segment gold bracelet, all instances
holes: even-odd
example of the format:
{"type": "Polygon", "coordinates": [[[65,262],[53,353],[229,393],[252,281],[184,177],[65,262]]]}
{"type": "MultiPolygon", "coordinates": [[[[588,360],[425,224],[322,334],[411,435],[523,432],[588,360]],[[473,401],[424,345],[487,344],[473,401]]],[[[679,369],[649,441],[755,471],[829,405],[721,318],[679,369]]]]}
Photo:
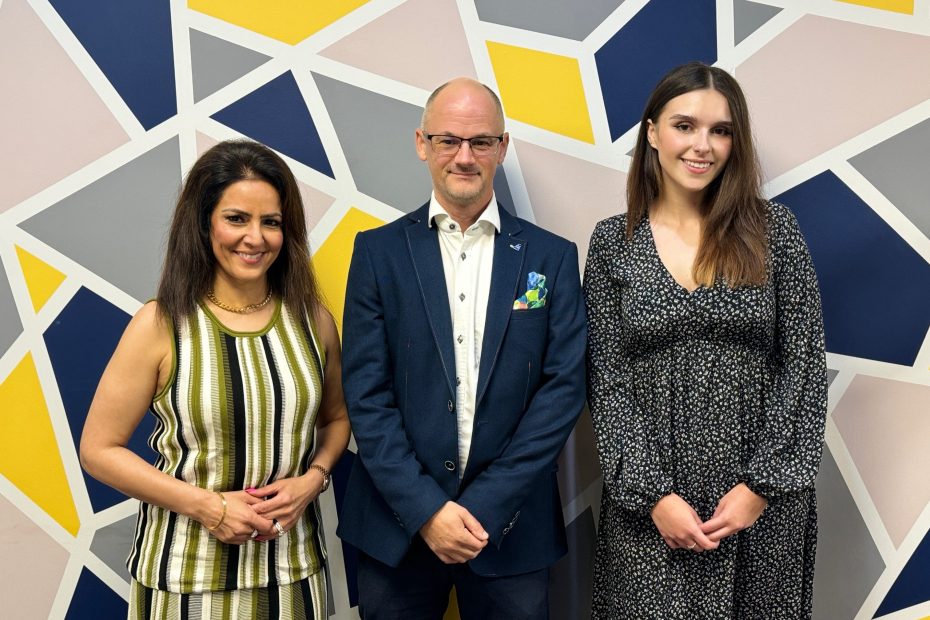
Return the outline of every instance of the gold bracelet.
{"type": "Polygon", "coordinates": [[[326,491],[330,485],[330,472],[324,466],[315,463],[310,465],[310,469],[315,469],[319,471],[322,475],[324,480],[323,485],[321,489],[321,493],[326,491]]]}
{"type": "Polygon", "coordinates": [[[207,528],[211,533],[221,526],[224,521],[227,514],[227,501],[224,495],[218,491],[214,492],[220,497],[222,504],[222,513],[220,518],[218,522],[215,526],[207,528]]]}

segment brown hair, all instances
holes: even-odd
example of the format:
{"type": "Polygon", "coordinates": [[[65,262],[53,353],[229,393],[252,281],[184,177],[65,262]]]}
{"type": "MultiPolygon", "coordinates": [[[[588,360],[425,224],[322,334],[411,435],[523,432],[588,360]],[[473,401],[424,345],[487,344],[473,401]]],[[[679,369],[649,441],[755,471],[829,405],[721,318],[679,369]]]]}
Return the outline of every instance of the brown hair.
{"type": "Polygon", "coordinates": [[[269,148],[251,140],[232,140],[219,143],[204,153],[194,164],[187,175],[176,206],[169,233],[166,253],[156,299],[164,316],[175,322],[190,315],[213,284],[216,262],[210,240],[211,215],[226,189],[234,183],[244,180],[262,180],[274,187],[278,194],[281,206],[284,243],[278,256],[267,271],[268,281],[272,291],[281,296],[284,304],[302,320],[322,304],[318,285],[311,266],[303,206],[296,180],[285,162],[269,148]]]}
{"type": "Polygon", "coordinates": [[[695,90],[714,89],[727,99],[732,122],[732,149],[724,170],[707,188],[703,210],[703,235],[693,268],[695,282],[711,287],[719,276],[731,287],[764,283],[766,279],[767,223],[761,188],[761,173],[751,134],[748,109],[744,95],[737,81],[722,69],[696,62],[674,68],[661,79],[649,98],[642,117],[627,182],[627,235],[631,238],[636,227],[647,215],[649,207],[659,197],[662,172],[656,151],[648,144],[648,121],[656,122],[666,104],[676,97],[695,90]]]}

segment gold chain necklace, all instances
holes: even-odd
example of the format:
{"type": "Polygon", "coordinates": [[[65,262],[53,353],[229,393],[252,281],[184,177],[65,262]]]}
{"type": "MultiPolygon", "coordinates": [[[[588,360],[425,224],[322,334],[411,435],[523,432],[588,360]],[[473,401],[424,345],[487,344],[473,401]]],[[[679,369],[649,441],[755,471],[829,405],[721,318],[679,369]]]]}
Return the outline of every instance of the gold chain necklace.
{"type": "Polygon", "coordinates": [[[213,304],[220,308],[229,312],[240,314],[248,314],[256,311],[267,305],[271,300],[273,295],[270,287],[267,296],[260,302],[246,305],[240,307],[230,306],[220,301],[215,295],[212,289],[208,290],[206,296],[213,304]]]}

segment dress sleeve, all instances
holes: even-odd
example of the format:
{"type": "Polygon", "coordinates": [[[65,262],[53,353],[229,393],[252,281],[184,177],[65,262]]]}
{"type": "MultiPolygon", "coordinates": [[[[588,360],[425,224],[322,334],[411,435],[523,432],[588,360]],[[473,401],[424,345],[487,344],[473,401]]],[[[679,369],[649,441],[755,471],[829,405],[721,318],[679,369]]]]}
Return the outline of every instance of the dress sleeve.
{"type": "Polygon", "coordinates": [[[773,281],[776,305],[772,387],[766,399],[762,432],[759,443],[748,465],[744,480],[754,492],[769,499],[776,496],[813,488],[821,460],[827,404],[827,381],[823,325],[820,295],[812,260],[800,229],[792,213],[780,205],[773,205],[770,238],[773,281]]]}
{"type": "Polygon", "coordinates": [[[604,480],[604,491],[614,503],[627,510],[647,512],[664,496],[672,492],[672,484],[666,468],[667,441],[662,440],[658,417],[650,415],[638,406],[631,385],[632,378],[629,369],[629,347],[622,314],[623,283],[618,274],[621,259],[618,245],[622,243],[625,230],[622,220],[616,218],[598,223],[593,233],[586,262],[583,285],[588,321],[588,337],[587,360],[588,372],[587,395],[593,422],[599,458],[604,480]]]}

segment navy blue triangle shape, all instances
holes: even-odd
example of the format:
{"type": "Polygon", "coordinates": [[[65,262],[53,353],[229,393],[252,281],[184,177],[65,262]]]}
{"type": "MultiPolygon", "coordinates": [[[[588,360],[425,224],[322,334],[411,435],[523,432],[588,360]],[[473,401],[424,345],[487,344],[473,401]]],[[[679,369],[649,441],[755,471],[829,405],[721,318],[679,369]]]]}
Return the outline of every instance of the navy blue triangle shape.
{"type": "MultiPolygon", "coordinates": [[[[83,426],[99,380],[131,316],[90,290],[82,287],[44,333],[44,338],[69,424],[75,449],[78,449],[83,426]]],[[[96,513],[128,499],[122,493],[84,473],[84,478],[91,504],[96,513]]],[[[146,441],[155,429],[155,415],[145,415],[128,442],[128,447],[147,462],[154,462],[155,454],[146,441]]]]}
{"type": "Polygon", "coordinates": [[[878,609],[874,617],[880,617],[930,600],[930,581],[927,577],[930,573],[930,533],[928,533],[921,542],[910,558],[878,609]]]}
{"type": "Polygon", "coordinates": [[[177,113],[170,5],[166,2],[114,2],[106,0],[84,0],[77,2],[62,0],[51,0],[51,4],[87,51],[146,130],[150,129],[177,113]]]}
{"type": "Polygon", "coordinates": [[[822,298],[827,350],[834,353],[907,366],[914,364],[930,325],[930,315],[926,310],[930,305],[930,264],[859,196],[832,171],[828,170],[774,197],[793,211],[806,239],[817,272],[822,298]]]}
{"type": "Polygon", "coordinates": [[[712,65],[717,59],[717,31],[716,2],[712,0],[695,0],[685,3],[675,0],[651,0],[597,51],[594,56],[612,140],[616,140],[638,122],[650,93],[661,77],[675,66],[690,61],[699,60],[712,65]]]}
{"type": "Polygon", "coordinates": [[[335,178],[331,166],[312,118],[306,106],[293,74],[289,71],[211,116],[215,120],[296,160],[330,177],[335,178]]]}
{"type": "Polygon", "coordinates": [[[66,620],[78,620],[96,618],[122,618],[127,616],[128,603],[85,567],[82,571],[80,576],[66,616],[66,620]]]}

